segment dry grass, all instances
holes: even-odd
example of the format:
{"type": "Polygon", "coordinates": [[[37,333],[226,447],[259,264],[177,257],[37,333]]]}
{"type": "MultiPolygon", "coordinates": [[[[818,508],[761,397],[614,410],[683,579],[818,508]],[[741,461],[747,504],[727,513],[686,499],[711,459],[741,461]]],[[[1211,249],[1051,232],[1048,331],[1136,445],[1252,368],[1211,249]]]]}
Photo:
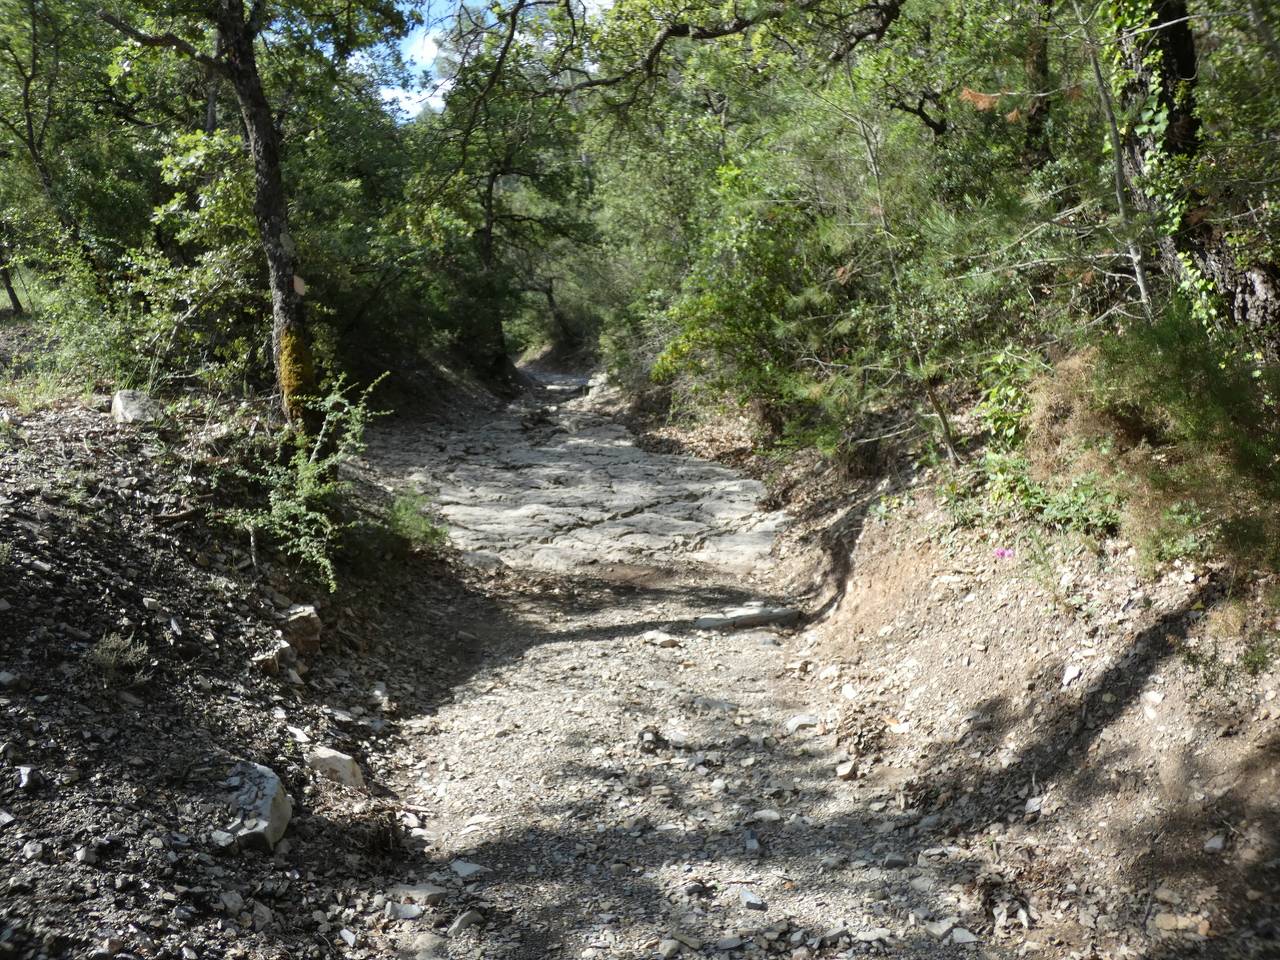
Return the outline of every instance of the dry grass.
{"type": "Polygon", "coordinates": [[[1101,386],[1096,349],[1068,357],[1035,384],[1025,449],[1032,477],[1042,482],[1094,475],[1103,479],[1124,498],[1119,532],[1137,548],[1140,566],[1150,576],[1172,560],[1223,558],[1242,568],[1272,564],[1277,558],[1269,556],[1280,541],[1280,512],[1264,491],[1240,473],[1227,453],[1204,443],[1175,440],[1176,425],[1164,410],[1117,402],[1101,386]]]}
{"type": "Polygon", "coordinates": [[[129,685],[144,682],[148,677],[148,651],[145,643],[131,636],[127,638],[116,632],[102,638],[89,649],[85,656],[86,663],[100,674],[107,685],[129,685]]]}

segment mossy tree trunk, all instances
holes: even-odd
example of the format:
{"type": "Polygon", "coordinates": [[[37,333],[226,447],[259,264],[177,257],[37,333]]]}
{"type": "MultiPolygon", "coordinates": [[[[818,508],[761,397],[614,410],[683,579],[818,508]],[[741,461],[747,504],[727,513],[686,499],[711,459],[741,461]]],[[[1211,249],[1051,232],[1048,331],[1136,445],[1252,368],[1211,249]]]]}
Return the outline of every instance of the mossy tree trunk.
{"type": "Polygon", "coordinates": [[[107,11],[99,10],[100,18],[144,47],[166,47],[202,64],[213,74],[230,80],[241,111],[247,145],[253,163],[255,188],[254,212],[267,265],[272,304],[272,340],[274,367],[283,410],[289,421],[306,423],[306,399],[316,393],[317,379],[304,307],[305,283],[299,275],[297,252],[289,229],[287,200],[281,167],[280,142],[258,68],[254,44],[269,13],[265,3],[256,1],[248,12],[242,0],[217,0],[204,13],[218,30],[214,55],[208,55],[175,33],[147,34],[107,11]]]}
{"type": "Polygon", "coordinates": [[[267,265],[272,307],[272,346],[276,378],[284,414],[293,422],[303,417],[305,399],[316,394],[316,374],[305,317],[305,284],[299,273],[297,252],[289,230],[287,201],[281,167],[279,138],[257,66],[254,44],[257,27],[246,19],[242,0],[221,0],[218,7],[219,47],[241,110],[247,144],[253,162],[255,191],[254,212],[267,265]]]}

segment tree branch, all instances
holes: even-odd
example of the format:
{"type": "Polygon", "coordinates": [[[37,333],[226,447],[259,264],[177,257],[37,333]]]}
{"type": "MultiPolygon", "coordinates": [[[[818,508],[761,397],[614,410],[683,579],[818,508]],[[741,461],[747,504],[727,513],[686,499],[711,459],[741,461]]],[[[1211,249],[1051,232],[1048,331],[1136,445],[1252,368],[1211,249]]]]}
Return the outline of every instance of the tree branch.
{"type": "MultiPolygon", "coordinates": [[[[588,79],[560,88],[557,92],[567,94],[592,88],[617,86],[633,78],[649,79],[656,75],[658,63],[666,47],[672,40],[681,39],[705,41],[743,34],[756,27],[796,11],[811,12],[819,8],[823,0],[794,0],[789,3],[775,3],[749,15],[739,14],[728,20],[711,24],[695,24],[687,22],[668,23],[656,36],[643,57],[631,66],[616,74],[588,79]]],[[[864,5],[863,11],[875,15],[867,26],[847,29],[832,60],[837,60],[847,56],[860,41],[867,39],[879,39],[899,16],[904,0],[885,0],[864,5]]]]}
{"type": "Polygon", "coordinates": [[[156,35],[145,33],[105,10],[99,9],[98,17],[118,31],[142,46],[157,48],[170,48],[198,62],[212,70],[225,75],[227,71],[225,62],[203,53],[186,40],[170,32],[156,35]]]}

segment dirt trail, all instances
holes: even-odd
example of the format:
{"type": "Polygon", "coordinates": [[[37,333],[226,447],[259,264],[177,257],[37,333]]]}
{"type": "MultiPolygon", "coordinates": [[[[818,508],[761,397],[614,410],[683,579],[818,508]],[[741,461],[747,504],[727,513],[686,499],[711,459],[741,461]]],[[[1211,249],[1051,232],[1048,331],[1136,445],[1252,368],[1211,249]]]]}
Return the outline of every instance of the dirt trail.
{"type": "Polygon", "coordinates": [[[423,870],[407,880],[443,887],[427,914],[394,922],[384,931],[388,945],[408,957],[831,957],[892,951],[895,956],[973,956],[946,918],[956,910],[947,886],[974,866],[921,825],[900,824],[897,812],[836,777],[835,705],[823,685],[813,684],[802,636],[772,627],[723,631],[694,628],[697,618],[742,605],[781,603],[768,594],[768,547],[786,517],[756,509],[761,487],[717,465],[639,450],[598,408],[598,393],[556,403],[585,384],[560,378],[538,397],[465,431],[398,433],[373,447],[370,458],[393,482],[413,484],[439,498],[457,541],[480,564],[500,562],[535,573],[532,587],[506,599],[504,617],[459,625],[462,639],[472,639],[480,663],[444,702],[404,722],[400,751],[385,759],[385,779],[408,813],[405,820],[423,846],[423,870]]]}

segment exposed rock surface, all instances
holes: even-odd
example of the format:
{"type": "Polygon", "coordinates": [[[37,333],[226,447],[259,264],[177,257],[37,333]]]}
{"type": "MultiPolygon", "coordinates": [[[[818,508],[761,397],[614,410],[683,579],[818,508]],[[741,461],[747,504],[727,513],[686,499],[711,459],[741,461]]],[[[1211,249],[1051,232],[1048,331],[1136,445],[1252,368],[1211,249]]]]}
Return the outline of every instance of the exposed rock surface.
{"type": "MultiPolygon", "coordinates": [[[[495,560],[517,568],[560,572],[619,564],[670,568],[683,563],[743,574],[763,569],[777,533],[786,525],[786,514],[760,509],[765,487],[722,466],[681,455],[651,453],[637,447],[629,430],[599,413],[590,394],[551,408],[534,408],[522,415],[505,415],[462,430],[424,435],[415,442],[401,433],[376,448],[379,464],[407,475],[436,501],[454,542],[480,561],[495,560]]],[[[555,385],[585,388],[587,381],[559,378],[555,385]]]]}

